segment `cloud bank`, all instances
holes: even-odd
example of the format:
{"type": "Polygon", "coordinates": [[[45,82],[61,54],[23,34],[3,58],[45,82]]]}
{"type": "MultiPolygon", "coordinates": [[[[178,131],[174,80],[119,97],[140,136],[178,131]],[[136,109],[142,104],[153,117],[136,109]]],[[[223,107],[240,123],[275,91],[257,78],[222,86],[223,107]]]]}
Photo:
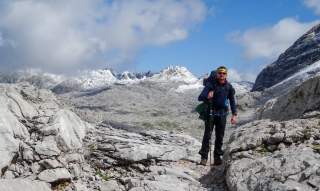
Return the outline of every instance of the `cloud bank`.
{"type": "Polygon", "coordinates": [[[317,15],[320,15],[320,0],[304,0],[305,5],[310,8],[314,10],[317,15]]]}
{"type": "Polygon", "coordinates": [[[207,8],[202,0],[107,0],[70,0],[66,1],[60,0],[5,0],[0,3],[0,67],[7,70],[27,68],[38,68],[53,72],[59,72],[77,69],[109,67],[121,65],[132,62],[140,49],[146,46],[160,46],[187,38],[190,31],[193,27],[203,21],[207,12],[207,8]]]}
{"type": "Polygon", "coordinates": [[[236,82],[245,81],[254,82],[256,78],[256,74],[254,74],[250,72],[240,72],[237,70],[233,68],[230,68],[228,71],[228,80],[232,82],[236,82]]]}
{"type": "Polygon", "coordinates": [[[259,28],[255,28],[249,29],[243,32],[235,32],[228,37],[232,40],[231,41],[241,45],[244,49],[244,54],[245,58],[251,59],[262,58],[271,59],[275,59],[298,39],[302,35],[306,32],[312,27],[318,23],[318,21],[308,22],[304,23],[300,22],[293,18],[286,18],[281,20],[273,26],[259,28]]]}

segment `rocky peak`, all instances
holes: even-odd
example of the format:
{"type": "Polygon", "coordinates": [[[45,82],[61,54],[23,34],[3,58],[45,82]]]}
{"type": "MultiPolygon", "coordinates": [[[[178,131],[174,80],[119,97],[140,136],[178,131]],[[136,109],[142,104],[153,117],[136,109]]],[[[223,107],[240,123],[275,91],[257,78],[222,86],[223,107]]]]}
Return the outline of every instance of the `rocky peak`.
{"type": "Polygon", "coordinates": [[[252,91],[260,91],[270,87],[282,81],[303,69],[306,67],[311,65],[320,60],[320,24],[314,27],[301,37],[289,48],[285,52],[279,56],[278,60],[264,68],[257,78],[253,87],[252,91]]]}
{"type": "Polygon", "coordinates": [[[153,74],[151,71],[145,72],[134,73],[132,72],[126,71],[121,73],[120,73],[116,75],[117,79],[120,80],[138,80],[148,78],[154,75],[153,74]]]}
{"type": "Polygon", "coordinates": [[[190,83],[195,82],[198,80],[186,67],[178,66],[169,66],[169,67],[161,71],[159,74],[155,74],[151,79],[157,81],[180,81],[190,83]]]}

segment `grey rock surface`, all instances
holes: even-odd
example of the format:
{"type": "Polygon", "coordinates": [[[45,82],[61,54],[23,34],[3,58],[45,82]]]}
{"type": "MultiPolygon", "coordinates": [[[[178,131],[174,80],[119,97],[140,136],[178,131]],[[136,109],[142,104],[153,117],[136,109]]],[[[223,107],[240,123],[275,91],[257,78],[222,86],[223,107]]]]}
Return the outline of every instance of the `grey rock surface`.
{"type": "MultiPolygon", "coordinates": [[[[43,181],[58,184],[60,180],[71,182],[71,178],[73,178],[69,172],[75,172],[75,168],[73,163],[77,162],[79,166],[78,171],[82,171],[82,165],[85,165],[84,159],[81,161],[77,155],[81,155],[83,159],[83,152],[82,141],[87,131],[92,126],[81,120],[77,115],[66,109],[61,108],[56,98],[50,91],[42,89],[38,89],[28,84],[0,84],[1,93],[0,94],[0,124],[1,128],[0,137],[0,152],[1,156],[0,161],[1,178],[6,180],[0,180],[0,188],[5,188],[10,184],[15,184],[8,187],[6,190],[51,190],[51,186],[40,182],[43,181]],[[42,181],[30,181],[38,179],[42,181]]],[[[81,173],[77,173],[80,177],[75,177],[80,179],[81,173]]]]}
{"type": "Polygon", "coordinates": [[[92,160],[99,161],[105,157],[114,159],[108,163],[108,159],[103,161],[107,164],[101,164],[102,166],[107,165],[114,165],[124,163],[132,163],[143,162],[148,160],[169,161],[187,160],[195,162],[199,160],[199,156],[197,153],[201,145],[198,140],[188,135],[176,134],[164,131],[154,130],[138,133],[129,132],[125,130],[121,130],[115,129],[104,124],[102,124],[88,137],[90,139],[87,144],[93,148],[91,155],[93,155],[92,160]]]}
{"type": "Polygon", "coordinates": [[[68,171],[67,169],[63,168],[57,168],[55,169],[50,169],[42,171],[38,176],[39,180],[41,180],[49,183],[53,183],[61,181],[69,181],[71,179],[71,175],[68,171]]]}
{"type": "Polygon", "coordinates": [[[270,87],[286,79],[300,70],[314,63],[320,59],[320,50],[319,46],[320,42],[320,25],[317,25],[310,30],[300,38],[288,49],[284,53],[279,56],[278,60],[264,68],[261,73],[259,73],[252,90],[255,91],[260,91],[270,87]]]}
{"type": "Polygon", "coordinates": [[[0,179],[0,191],[51,191],[51,189],[49,185],[43,182],[37,181],[31,181],[26,179],[22,179],[6,180],[0,179]]]}
{"type": "Polygon", "coordinates": [[[201,157],[197,153],[201,145],[197,139],[185,134],[177,134],[159,130],[151,130],[138,133],[119,129],[115,129],[105,124],[100,124],[91,133],[90,131],[84,141],[88,148],[86,157],[90,164],[93,164],[95,169],[100,169],[97,173],[102,179],[108,179],[117,180],[117,184],[113,181],[107,183],[103,183],[102,188],[108,191],[106,184],[112,190],[154,190],[158,191],[175,190],[210,190],[213,186],[219,191],[225,190],[225,185],[223,173],[223,168],[219,170],[220,174],[209,176],[205,176],[210,173],[210,167],[204,167],[197,164],[201,157]],[[212,178],[216,179],[213,182],[212,178]]]}
{"type": "Polygon", "coordinates": [[[306,81],[299,86],[285,94],[270,100],[266,102],[259,112],[259,118],[267,118],[275,120],[285,120],[303,117],[307,113],[315,111],[320,111],[320,76],[314,77],[306,81]]]}
{"type": "Polygon", "coordinates": [[[227,161],[226,172],[226,181],[230,190],[242,190],[240,191],[253,190],[315,190],[319,189],[317,182],[320,176],[320,162],[319,143],[314,141],[320,139],[319,134],[320,118],[312,118],[310,119],[296,119],[288,121],[278,122],[266,120],[255,121],[242,126],[234,132],[230,138],[230,142],[227,148],[225,158],[227,161]]]}

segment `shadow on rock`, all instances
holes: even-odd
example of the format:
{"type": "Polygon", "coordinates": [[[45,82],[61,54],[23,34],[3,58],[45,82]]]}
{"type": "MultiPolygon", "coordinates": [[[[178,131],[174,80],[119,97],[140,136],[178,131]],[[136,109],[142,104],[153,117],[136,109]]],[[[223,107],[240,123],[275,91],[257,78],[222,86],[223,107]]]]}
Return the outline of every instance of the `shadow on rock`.
{"type": "Polygon", "coordinates": [[[206,174],[201,177],[200,177],[199,181],[202,185],[203,187],[207,188],[211,191],[228,191],[225,180],[225,175],[224,173],[225,169],[224,165],[219,165],[221,166],[213,166],[209,167],[210,169],[207,174],[206,174]]]}

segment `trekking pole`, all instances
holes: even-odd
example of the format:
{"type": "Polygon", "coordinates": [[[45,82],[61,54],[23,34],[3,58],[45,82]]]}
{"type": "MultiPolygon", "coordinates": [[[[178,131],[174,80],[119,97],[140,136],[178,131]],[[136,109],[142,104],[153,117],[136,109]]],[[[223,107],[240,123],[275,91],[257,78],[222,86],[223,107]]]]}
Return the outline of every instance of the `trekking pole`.
{"type": "Polygon", "coordinates": [[[210,166],[212,166],[212,133],[214,124],[213,123],[214,117],[213,106],[212,99],[210,99],[209,102],[210,111],[209,114],[209,124],[210,132],[209,147],[209,154],[210,154],[209,158],[210,162],[210,166]]]}
{"type": "Polygon", "coordinates": [[[212,165],[212,143],[211,138],[210,136],[209,147],[209,163],[211,167],[212,165]]]}

